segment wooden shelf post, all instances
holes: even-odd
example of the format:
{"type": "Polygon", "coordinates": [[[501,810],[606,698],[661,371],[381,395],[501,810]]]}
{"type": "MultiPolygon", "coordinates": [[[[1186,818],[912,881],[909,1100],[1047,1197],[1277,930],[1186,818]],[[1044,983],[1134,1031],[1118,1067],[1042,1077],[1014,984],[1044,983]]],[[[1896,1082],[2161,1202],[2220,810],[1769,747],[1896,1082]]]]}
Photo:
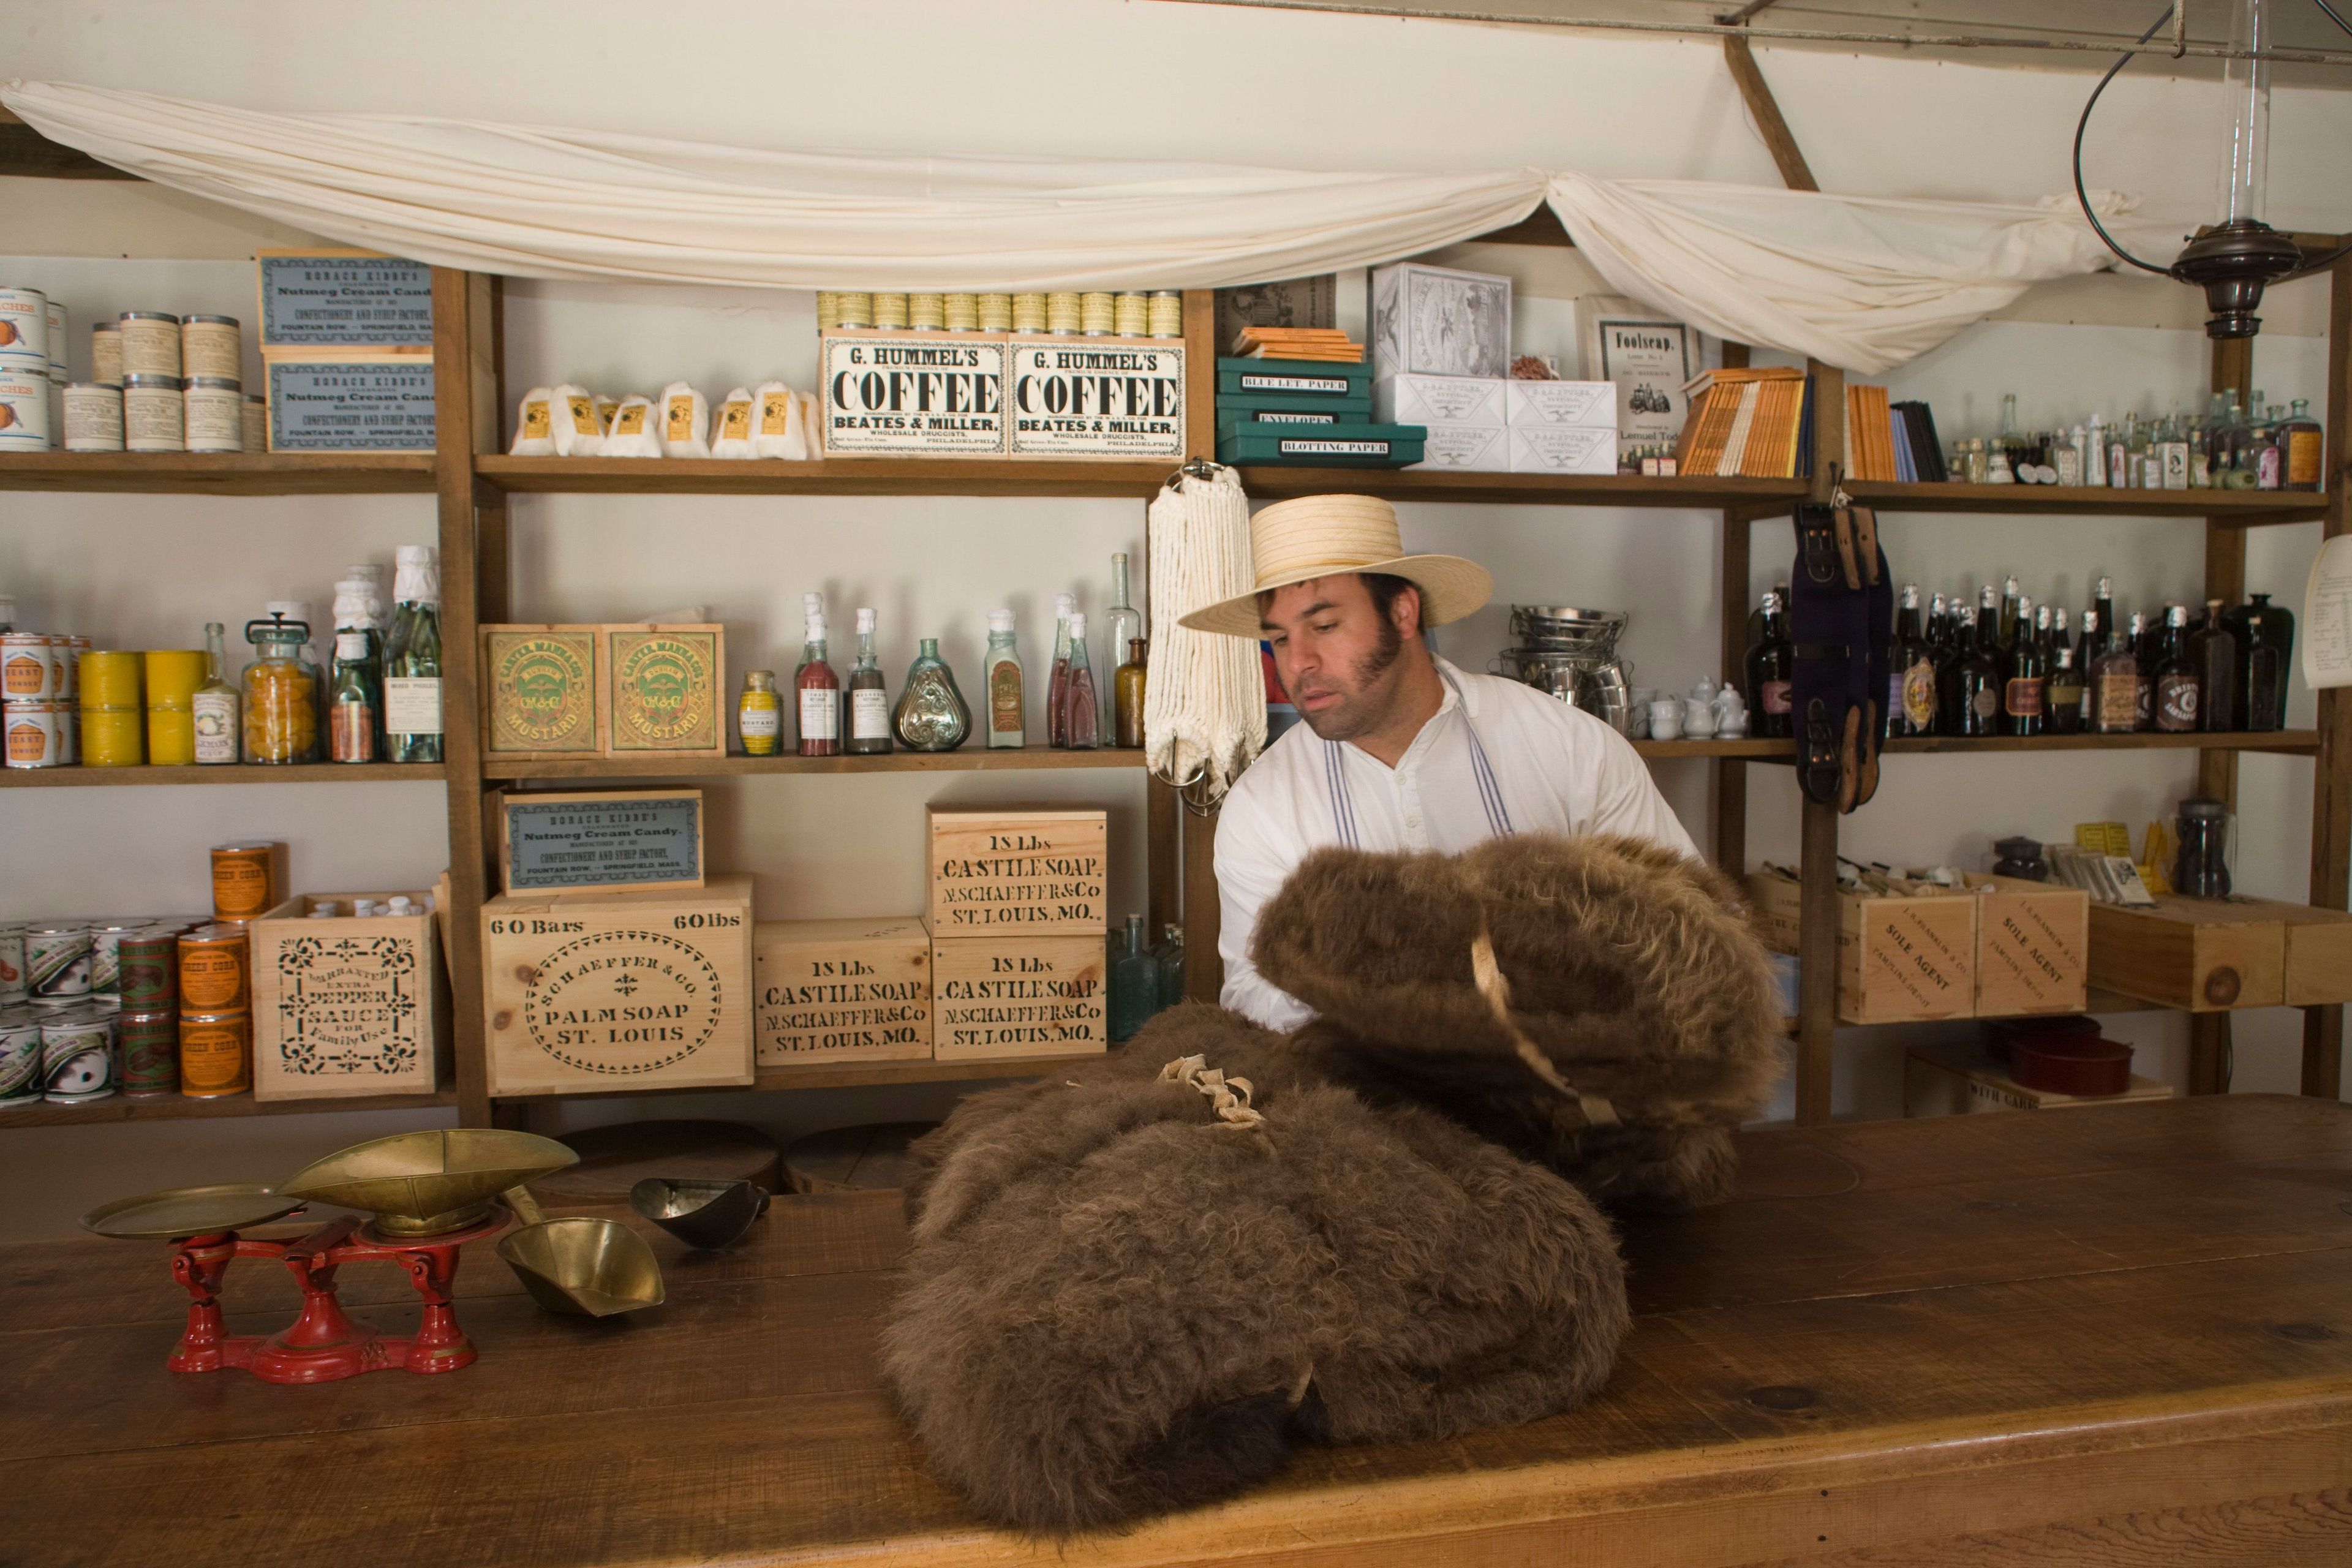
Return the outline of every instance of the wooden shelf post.
{"type": "MultiPolygon", "coordinates": [[[[1165,787],[1155,783],[1148,788],[1155,794],[1165,793],[1179,832],[1181,899],[1185,945],[1185,992],[1188,999],[1215,1003],[1221,996],[1224,968],[1218,948],[1221,929],[1221,908],[1213,869],[1215,818],[1189,810],[1165,787]]],[[[1186,350],[1187,458],[1214,459],[1216,379],[1213,290],[1184,290],[1183,312],[1186,350]]],[[[1156,890],[1160,866],[1156,853],[1152,869],[1156,890]]]]}
{"type": "MultiPolygon", "coordinates": [[[[2313,784],[2312,871],[2308,892],[2312,905],[2341,910],[2347,906],[2347,858],[2352,858],[2352,705],[2344,688],[2318,692],[2319,750],[2313,784]]],[[[2347,488],[2352,488],[2352,257],[2332,267],[2323,486],[2327,505],[2322,532],[2328,539],[2352,531],[2352,501],[2347,501],[2347,488]]],[[[2305,1008],[2301,1092],[2332,1100],[2340,1098],[2343,1012],[2341,1005],[2305,1008]]]]}

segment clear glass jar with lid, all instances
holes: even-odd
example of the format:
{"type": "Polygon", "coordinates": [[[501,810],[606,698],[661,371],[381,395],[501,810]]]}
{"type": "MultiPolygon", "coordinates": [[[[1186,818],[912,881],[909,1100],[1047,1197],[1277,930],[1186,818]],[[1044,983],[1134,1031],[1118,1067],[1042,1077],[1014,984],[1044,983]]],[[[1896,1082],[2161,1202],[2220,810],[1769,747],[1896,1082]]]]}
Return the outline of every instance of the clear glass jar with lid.
{"type": "Polygon", "coordinates": [[[244,760],[255,763],[308,763],[319,761],[318,695],[320,671],[301,655],[311,633],[309,623],[278,615],[247,623],[246,637],[258,653],[244,672],[244,760]]]}

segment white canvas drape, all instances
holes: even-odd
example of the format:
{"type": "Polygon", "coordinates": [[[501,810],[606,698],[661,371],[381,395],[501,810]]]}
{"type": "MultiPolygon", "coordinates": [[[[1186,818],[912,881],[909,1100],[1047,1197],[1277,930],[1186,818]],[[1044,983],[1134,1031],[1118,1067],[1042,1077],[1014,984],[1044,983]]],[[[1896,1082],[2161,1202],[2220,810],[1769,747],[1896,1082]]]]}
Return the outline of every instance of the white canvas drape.
{"type": "Polygon", "coordinates": [[[1694,182],[1619,181],[1526,169],[1465,174],[1334,174],[1207,164],[789,153],[681,142],[597,132],[397,116],[271,112],[72,84],[14,80],[0,85],[0,102],[49,138],[153,181],[341,240],[448,266],[536,278],[614,278],[786,288],[1005,290],[1221,287],[1381,264],[1508,226],[1547,200],[1613,288],[1709,331],[1875,374],[1915,356],[2040,280],[2105,266],[2106,251],[2067,208],[1854,198],[1694,182]]]}

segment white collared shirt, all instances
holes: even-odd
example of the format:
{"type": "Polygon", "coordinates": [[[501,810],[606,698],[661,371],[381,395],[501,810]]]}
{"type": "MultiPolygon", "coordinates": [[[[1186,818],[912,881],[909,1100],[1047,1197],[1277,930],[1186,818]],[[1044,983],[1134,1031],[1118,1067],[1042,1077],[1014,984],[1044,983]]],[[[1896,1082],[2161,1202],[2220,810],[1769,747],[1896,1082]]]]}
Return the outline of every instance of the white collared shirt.
{"type": "Polygon", "coordinates": [[[1638,752],[1607,722],[1520,682],[1461,670],[1441,658],[1434,660],[1445,686],[1441,704],[1392,769],[1354,744],[1325,742],[1301,721],[1256,759],[1237,781],[1220,810],[1213,855],[1223,912],[1218,949],[1225,965],[1222,1003],[1273,1028],[1294,1029],[1315,1016],[1309,1008],[1261,976],[1249,960],[1249,942],[1262,908],[1308,852],[1346,842],[1368,850],[1459,852],[1501,832],[1613,833],[1647,838],[1696,858],[1696,847],[1660,794],[1638,752]]]}

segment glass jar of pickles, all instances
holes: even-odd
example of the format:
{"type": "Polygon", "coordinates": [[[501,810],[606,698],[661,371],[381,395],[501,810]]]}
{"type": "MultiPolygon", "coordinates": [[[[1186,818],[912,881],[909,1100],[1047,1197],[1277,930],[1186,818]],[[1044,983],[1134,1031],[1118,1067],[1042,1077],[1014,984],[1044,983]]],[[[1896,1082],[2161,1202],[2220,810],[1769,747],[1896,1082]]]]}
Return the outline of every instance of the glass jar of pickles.
{"type": "Polygon", "coordinates": [[[258,654],[244,673],[244,753],[246,762],[257,763],[308,763],[319,761],[318,668],[300,656],[311,632],[306,621],[287,619],[282,614],[247,623],[245,634],[258,654]]]}

